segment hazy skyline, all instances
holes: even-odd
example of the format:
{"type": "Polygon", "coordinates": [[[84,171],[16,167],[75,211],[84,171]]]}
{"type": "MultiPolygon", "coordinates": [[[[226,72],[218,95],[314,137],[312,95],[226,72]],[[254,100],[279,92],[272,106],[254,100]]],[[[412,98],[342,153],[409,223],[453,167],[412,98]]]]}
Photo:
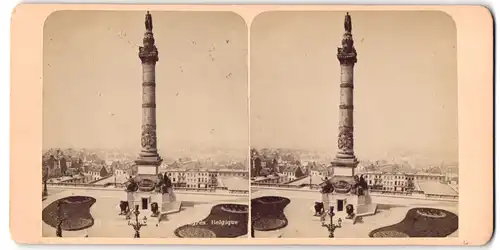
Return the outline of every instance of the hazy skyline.
{"type": "MultiPolygon", "coordinates": [[[[142,67],[138,54],[138,46],[142,45],[145,11],[60,11],[48,16],[44,29],[43,147],[106,148],[133,148],[140,152],[141,116],[142,67]]],[[[247,75],[247,28],[243,19],[231,12],[208,12],[152,11],[153,29],[159,53],[159,61],[156,66],[158,147],[161,155],[171,155],[183,149],[196,148],[233,148],[245,156],[248,146],[248,117],[247,98],[248,94],[247,75]]]]}
{"type": "MultiPolygon", "coordinates": [[[[424,157],[431,157],[437,161],[458,161],[458,122],[456,32],[454,21],[445,12],[419,11],[351,11],[352,31],[359,60],[354,69],[354,144],[356,156],[365,159],[390,158],[411,154],[424,157]]],[[[340,73],[340,67],[336,54],[344,32],[344,12],[311,11],[307,12],[265,12],[256,17],[251,25],[250,102],[251,142],[254,148],[297,148],[329,152],[333,157],[337,150],[337,138],[340,73]]]]}

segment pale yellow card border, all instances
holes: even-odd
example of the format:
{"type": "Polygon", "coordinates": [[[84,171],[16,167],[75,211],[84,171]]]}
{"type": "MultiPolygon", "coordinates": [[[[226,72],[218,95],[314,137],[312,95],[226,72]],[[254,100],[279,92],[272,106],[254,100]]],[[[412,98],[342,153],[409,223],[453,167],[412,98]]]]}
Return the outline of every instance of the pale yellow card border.
{"type": "MultiPolygon", "coordinates": [[[[316,6],[286,5],[275,6],[255,5],[135,5],[21,4],[13,11],[11,29],[11,161],[10,226],[13,239],[19,243],[90,244],[245,244],[305,244],[328,245],[478,245],[488,243],[493,231],[493,18],[486,8],[474,6],[364,6],[320,5],[316,6]],[[459,129],[460,199],[459,237],[454,238],[398,239],[289,239],[285,238],[275,239],[162,239],[104,238],[41,238],[41,173],[40,169],[42,137],[41,127],[42,117],[42,32],[45,18],[56,10],[76,10],[178,10],[201,11],[232,11],[241,15],[249,25],[255,16],[262,12],[272,10],[288,10],[303,11],[326,10],[349,11],[364,10],[438,10],[446,12],[455,20],[457,29],[459,104],[459,129]]],[[[396,57],[388,60],[401,60],[396,57]]]]}

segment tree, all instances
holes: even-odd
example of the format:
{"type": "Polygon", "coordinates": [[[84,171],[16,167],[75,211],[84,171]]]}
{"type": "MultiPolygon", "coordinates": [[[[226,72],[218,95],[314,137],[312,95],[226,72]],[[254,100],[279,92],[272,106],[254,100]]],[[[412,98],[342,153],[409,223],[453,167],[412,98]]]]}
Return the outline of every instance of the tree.
{"type": "Polygon", "coordinates": [[[49,159],[47,160],[47,164],[50,169],[51,167],[51,169],[55,167],[55,160],[56,162],[54,155],[50,155],[49,159]]]}
{"type": "Polygon", "coordinates": [[[250,151],[250,155],[251,157],[255,157],[259,156],[259,153],[257,149],[253,148],[251,148],[250,151]]]}
{"type": "Polygon", "coordinates": [[[413,191],[414,189],[414,183],[412,179],[411,178],[407,180],[407,185],[406,189],[409,191],[413,191]]]}
{"type": "Polygon", "coordinates": [[[100,172],[100,177],[104,177],[108,175],[109,174],[104,166],[102,166],[100,172]]]}
{"type": "Polygon", "coordinates": [[[44,166],[42,170],[42,175],[43,189],[42,196],[44,197],[48,195],[47,185],[48,177],[48,167],[46,166],[44,166]]]}
{"type": "Polygon", "coordinates": [[[271,174],[272,174],[269,170],[268,168],[262,168],[259,173],[259,176],[267,176],[271,174]]]}
{"type": "Polygon", "coordinates": [[[277,158],[273,159],[272,164],[272,168],[275,173],[279,172],[278,165],[278,161],[275,159],[277,158]]]}
{"type": "Polygon", "coordinates": [[[60,166],[62,175],[66,175],[67,167],[66,157],[65,159],[64,155],[60,160],[60,166]]]}
{"type": "Polygon", "coordinates": [[[256,176],[260,176],[261,174],[262,167],[261,160],[258,156],[254,161],[254,168],[255,174],[256,176]]]}
{"type": "Polygon", "coordinates": [[[306,174],[304,174],[301,167],[299,166],[298,166],[295,171],[295,177],[298,178],[302,177],[306,174]]]}

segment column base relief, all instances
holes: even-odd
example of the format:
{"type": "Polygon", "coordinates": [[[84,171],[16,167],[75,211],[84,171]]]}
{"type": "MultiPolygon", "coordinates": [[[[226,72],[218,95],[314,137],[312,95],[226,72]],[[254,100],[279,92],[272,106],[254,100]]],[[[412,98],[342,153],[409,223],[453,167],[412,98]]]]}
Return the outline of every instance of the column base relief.
{"type": "Polygon", "coordinates": [[[354,156],[346,156],[337,154],[337,155],[332,163],[333,164],[340,167],[351,167],[352,165],[357,166],[358,162],[359,163],[358,159],[354,156]]]}
{"type": "Polygon", "coordinates": [[[141,151],[141,153],[138,159],[134,160],[137,165],[142,165],[159,166],[162,162],[163,160],[158,154],[154,155],[143,155],[141,151]]]}

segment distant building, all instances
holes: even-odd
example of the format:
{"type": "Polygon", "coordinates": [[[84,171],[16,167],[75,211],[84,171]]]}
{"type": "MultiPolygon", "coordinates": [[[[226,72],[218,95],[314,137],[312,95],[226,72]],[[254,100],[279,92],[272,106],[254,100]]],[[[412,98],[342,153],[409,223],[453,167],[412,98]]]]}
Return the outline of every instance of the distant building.
{"type": "Polygon", "coordinates": [[[102,165],[95,165],[91,166],[88,166],[86,169],[85,173],[91,176],[92,176],[93,180],[98,180],[104,177],[109,176],[109,174],[106,168],[106,166],[102,165]]]}
{"type": "Polygon", "coordinates": [[[197,179],[198,181],[198,171],[196,170],[187,170],[186,173],[186,187],[191,188],[197,188],[198,186],[197,179]]]}
{"type": "Polygon", "coordinates": [[[296,179],[297,179],[296,172],[297,168],[301,166],[288,166],[284,169],[283,173],[286,177],[287,175],[287,181],[292,181],[296,179]]]}
{"type": "Polygon", "coordinates": [[[227,178],[236,177],[244,179],[248,179],[249,175],[248,170],[234,169],[177,169],[175,168],[171,169],[169,168],[163,171],[171,180],[174,187],[201,188],[213,188],[218,187],[218,184],[222,178],[227,178]]]}
{"type": "Polygon", "coordinates": [[[128,177],[133,175],[132,170],[133,169],[121,169],[115,168],[113,173],[115,174],[113,175],[120,176],[126,176],[128,177]]]}
{"type": "Polygon", "coordinates": [[[187,187],[187,174],[186,170],[176,169],[172,169],[165,171],[165,172],[170,179],[172,183],[173,187],[187,187]]]}
{"type": "Polygon", "coordinates": [[[196,188],[212,188],[212,181],[207,170],[200,170],[202,171],[197,171],[197,173],[195,181],[196,182],[195,185],[196,188]]]}
{"type": "Polygon", "coordinates": [[[367,182],[370,189],[374,190],[403,192],[412,191],[417,181],[426,181],[445,182],[445,175],[439,174],[417,173],[401,173],[379,172],[363,172],[365,173],[358,173],[363,176],[367,182]]]}
{"type": "Polygon", "coordinates": [[[315,163],[311,163],[313,164],[309,167],[310,171],[310,175],[313,176],[319,176],[326,177],[328,174],[328,170],[324,165],[320,165],[315,163]]]}
{"type": "Polygon", "coordinates": [[[446,174],[445,177],[446,181],[448,184],[457,185],[459,184],[459,178],[458,173],[448,173],[450,174],[446,174]]]}

